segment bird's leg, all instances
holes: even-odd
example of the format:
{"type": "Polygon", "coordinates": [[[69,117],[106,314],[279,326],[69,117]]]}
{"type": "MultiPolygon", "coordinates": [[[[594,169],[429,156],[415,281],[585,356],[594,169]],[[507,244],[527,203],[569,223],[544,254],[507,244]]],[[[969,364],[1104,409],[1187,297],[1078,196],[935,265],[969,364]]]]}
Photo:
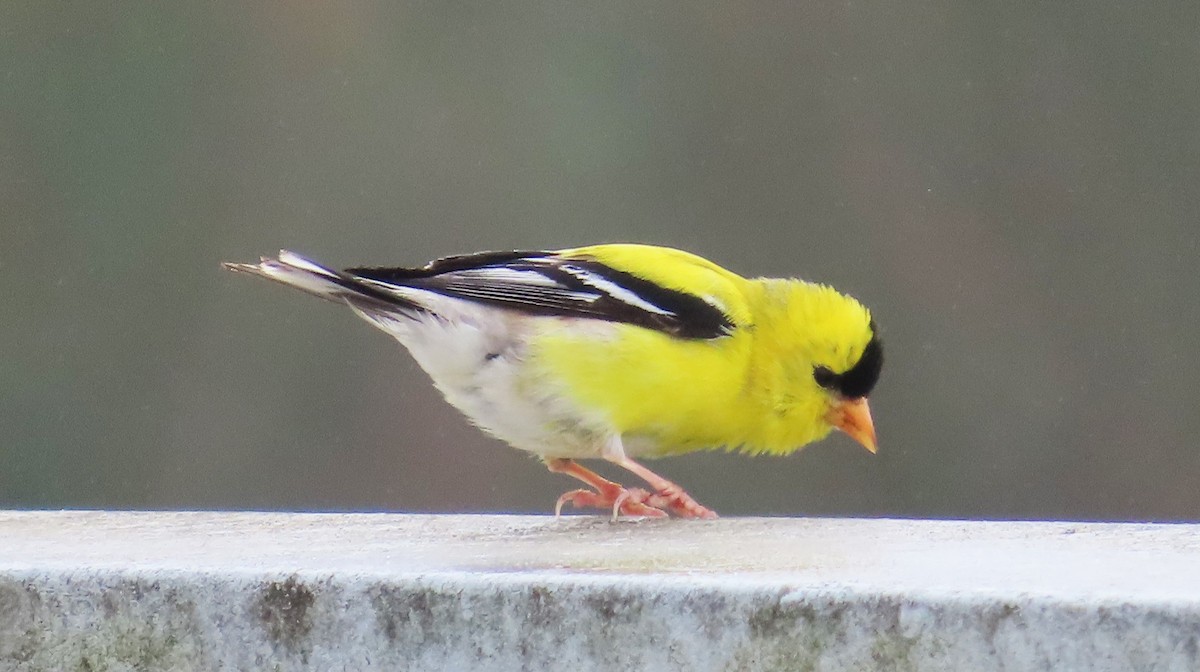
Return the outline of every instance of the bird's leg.
{"type": "Polygon", "coordinates": [[[664,511],[644,503],[653,496],[647,491],[640,489],[627,489],[617,483],[608,480],[572,460],[571,459],[546,459],[546,465],[551,472],[567,474],[584,482],[595,490],[578,489],[570,491],[562,495],[556,502],[555,511],[556,517],[560,515],[562,506],[568,502],[577,508],[592,508],[611,509],[614,522],[622,514],[633,516],[662,517],[667,515],[664,511]]]}
{"type": "Polygon", "coordinates": [[[632,472],[651,485],[657,493],[646,499],[645,504],[658,508],[668,509],[681,518],[693,518],[714,519],[718,517],[715,512],[701,505],[690,496],[678,485],[658,475],[644,466],[622,454],[620,455],[604,455],[606,459],[632,472]]]}

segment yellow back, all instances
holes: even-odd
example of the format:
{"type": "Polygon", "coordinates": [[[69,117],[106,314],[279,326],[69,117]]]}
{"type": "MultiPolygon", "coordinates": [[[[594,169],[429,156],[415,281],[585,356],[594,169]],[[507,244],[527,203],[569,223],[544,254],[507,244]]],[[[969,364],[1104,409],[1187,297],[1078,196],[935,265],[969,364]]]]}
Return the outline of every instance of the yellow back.
{"type": "Polygon", "coordinates": [[[826,287],[795,280],[749,280],[694,255],[674,249],[622,244],[586,247],[560,252],[564,257],[593,259],[667,287],[695,294],[722,308],[736,325],[732,335],[710,340],[687,340],[632,325],[589,321],[545,320],[531,343],[531,360],[540,385],[559,380],[561,392],[582,408],[595,409],[599,420],[627,437],[645,438],[662,455],[704,448],[740,449],[750,452],[788,453],[826,435],[831,427],[823,420],[831,401],[811,377],[814,362],[842,371],[858,359],[869,336],[869,315],[859,303],[826,287]]]}

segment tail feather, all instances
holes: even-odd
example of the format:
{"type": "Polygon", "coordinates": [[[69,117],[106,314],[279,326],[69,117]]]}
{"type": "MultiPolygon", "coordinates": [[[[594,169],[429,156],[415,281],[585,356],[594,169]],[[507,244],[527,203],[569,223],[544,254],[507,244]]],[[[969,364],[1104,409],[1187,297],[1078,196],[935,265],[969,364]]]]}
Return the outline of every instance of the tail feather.
{"type": "Polygon", "coordinates": [[[370,284],[350,274],[325,267],[304,257],[286,250],[281,250],[277,258],[261,257],[258,264],[225,262],[221,265],[228,270],[256,275],[296,288],[318,297],[333,301],[348,303],[357,310],[371,312],[382,310],[405,310],[410,311],[421,308],[408,298],[370,284]]]}

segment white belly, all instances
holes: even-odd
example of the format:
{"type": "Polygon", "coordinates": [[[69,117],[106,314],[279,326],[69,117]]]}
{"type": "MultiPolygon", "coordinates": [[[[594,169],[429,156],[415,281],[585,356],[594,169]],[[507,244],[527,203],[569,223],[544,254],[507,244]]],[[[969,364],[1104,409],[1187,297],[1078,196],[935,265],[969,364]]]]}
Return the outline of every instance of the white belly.
{"type": "Polygon", "coordinates": [[[528,366],[526,345],[530,331],[537,326],[536,321],[558,318],[521,316],[446,298],[447,306],[439,306],[439,316],[423,313],[413,317],[359,314],[399,340],[428,374],[447,400],[482,429],[519,449],[545,457],[574,458],[598,458],[613,431],[601,417],[581,411],[554,382],[539,375],[528,366]]]}

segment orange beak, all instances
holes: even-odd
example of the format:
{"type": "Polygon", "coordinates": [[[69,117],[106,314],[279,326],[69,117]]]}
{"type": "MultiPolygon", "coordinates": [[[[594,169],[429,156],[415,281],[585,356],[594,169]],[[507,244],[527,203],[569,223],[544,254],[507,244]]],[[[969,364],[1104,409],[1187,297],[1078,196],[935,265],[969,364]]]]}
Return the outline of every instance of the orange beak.
{"type": "Polygon", "coordinates": [[[828,422],[861,444],[873,454],[877,452],[876,436],[866,397],[855,399],[843,400],[835,404],[830,410],[826,417],[828,422]]]}

